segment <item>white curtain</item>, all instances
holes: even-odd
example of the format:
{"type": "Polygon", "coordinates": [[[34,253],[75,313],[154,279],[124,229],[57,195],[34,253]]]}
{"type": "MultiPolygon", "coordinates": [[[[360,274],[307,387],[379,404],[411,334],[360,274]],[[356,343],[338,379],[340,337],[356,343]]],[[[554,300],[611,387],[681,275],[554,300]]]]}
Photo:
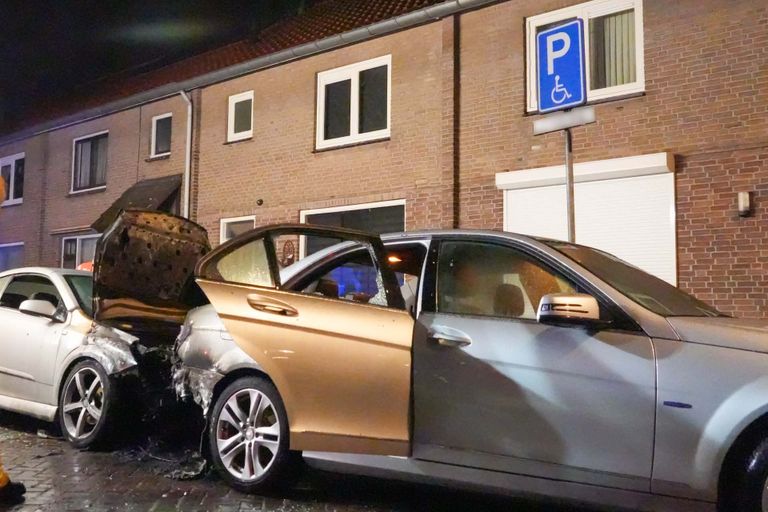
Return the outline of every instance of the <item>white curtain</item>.
{"type": "Polygon", "coordinates": [[[630,83],[636,81],[635,32],[634,9],[590,19],[591,86],[593,90],[630,83]]]}

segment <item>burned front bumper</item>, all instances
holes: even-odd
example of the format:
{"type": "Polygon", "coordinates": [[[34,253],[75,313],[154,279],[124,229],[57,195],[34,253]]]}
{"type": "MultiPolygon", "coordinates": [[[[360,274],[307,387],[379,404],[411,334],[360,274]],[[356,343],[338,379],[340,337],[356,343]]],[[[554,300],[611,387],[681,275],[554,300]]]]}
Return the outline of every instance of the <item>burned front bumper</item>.
{"type": "Polygon", "coordinates": [[[229,334],[212,306],[206,305],[190,311],[176,341],[173,368],[173,384],[177,397],[182,400],[192,400],[201,407],[203,414],[207,416],[219,384],[233,371],[247,369],[257,372],[261,370],[257,363],[240,349],[229,334]]]}

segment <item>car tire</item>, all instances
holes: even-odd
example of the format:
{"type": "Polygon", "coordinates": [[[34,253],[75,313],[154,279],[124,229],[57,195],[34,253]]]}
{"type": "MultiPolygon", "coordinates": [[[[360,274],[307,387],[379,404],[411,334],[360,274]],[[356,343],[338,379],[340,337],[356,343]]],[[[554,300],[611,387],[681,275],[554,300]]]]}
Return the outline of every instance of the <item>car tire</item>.
{"type": "Polygon", "coordinates": [[[737,463],[725,478],[721,485],[722,495],[718,504],[718,510],[723,511],[758,512],[768,512],[768,438],[763,438],[750,450],[746,450],[737,463]]]}
{"type": "Polygon", "coordinates": [[[109,443],[117,407],[116,387],[100,364],[93,360],[84,360],[74,366],[65,379],[61,388],[58,411],[58,420],[63,436],[74,446],[80,449],[104,447],[109,443]]]}
{"type": "Polygon", "coordinates": [[[287,486],[294,481],[301,457],[300,452],[289,451],[289,429],[287,416],[283,402],[275,386],[269,380],[256,376],[248,376],[239,378],[227,386],[218,396],[212,410],[209,423],[209,445],[212,463],[223,479],[232,487],[244,493],[254,493],[287,486]]]}

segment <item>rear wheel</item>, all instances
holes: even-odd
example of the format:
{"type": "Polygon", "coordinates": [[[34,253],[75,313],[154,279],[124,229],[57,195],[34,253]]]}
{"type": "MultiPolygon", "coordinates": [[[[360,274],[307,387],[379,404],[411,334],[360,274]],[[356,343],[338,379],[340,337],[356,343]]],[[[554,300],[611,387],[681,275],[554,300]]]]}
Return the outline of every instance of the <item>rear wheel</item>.
{"type": "Polygon", "coordinates": [[[286,412],[278,392],[272,383],[260,377],[249,376],[238,379],[225,388],[218,397],[212,410],[209,427],[209,439],[211,456],[214,466],[225,481],[234,488],[243,492],[252,493],[292,483],[293,473],[300,455],[289,450],[289,432],[286,412]]]}
{"type": "Polygon", "coordinates": [[[62,432],[69,442],[77,448],[86,448],[105,445],[110,434],[115,399],[113,386],[102,366],[94,360],[86,360],[77,364],[68,375],[61,389],[59,405],[59,421],[62,432]]]}

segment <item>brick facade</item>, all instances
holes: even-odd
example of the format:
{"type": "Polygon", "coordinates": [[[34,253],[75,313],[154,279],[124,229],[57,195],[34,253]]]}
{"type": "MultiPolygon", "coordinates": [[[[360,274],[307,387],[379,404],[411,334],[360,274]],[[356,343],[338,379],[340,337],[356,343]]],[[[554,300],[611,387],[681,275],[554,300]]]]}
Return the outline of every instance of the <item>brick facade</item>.
{"type": "Polygon", "coordinates": [[[63,237],[90,233],[89,227],[104,210],[128,188],[139,180],[184,172],[186,133],[186,104],[177,96],[33,137],[21,142],[16,142],[0,147],[0,157],[24,151],[26,158],[24,200],[22,204],[2,208],[0,220],[0,243],[24,241],[25,247],[25,262],[29,265],[59,265],[61,261],[61,241],[63,237]],[[108,130],[107,183],[105,189],[81,193],[70,193],[72,182],[73,140],[77,138],[108,130]],[[168,157],[152,160],[149,149],[152,115],[173,112],[171,153],[168,157]]]}
{"type": "Polygon", "coordinates": [[[280,221],[298,222],[300,210],[406,198],[406,227],[412,229],[450,224],[450,212],[443,212],[441,164],[444,133],[440,130],[444,112],[441,94],[443,79],[442,21],[272,68],[206,88],[202,90],[199,174],[196,220],[209,230],[210,240],[219,240],[219,219],[254,214],[258,224],[280,221]],[[352,147],[315,151],[315,77],[318,72],[382,56],[392,54],[392,134],[391,139],[352,147]],[[248,90],[254,90],[254,122],[252,139],[233,143],[226,143],[227,100],[229,96],[248,90]],[[257,206],[257,199],[263,200],[263,205],[257,206]]]}
{"type": "MultiPolygon", "coordinates": [[[[757,318],[768,317],[768,237],[765,211],[768,175],[768,6],[748,1],[683,1],[676,2],[644,1],[645,95],[596,105],[598,123],[574,130],[574,154],[577,162],[669,151],[676,155],[678,166],[676,177],[679,285],[728,313],[757,318]],[[736,214],[736,192],[753,191],[756,204],[755,216],[742,219],[736,214]]],[[[524,18],[578,2],[546,1],[508,2],[462,15],[460,166],[460,226],[502,229],[502,193],[494,188],[494,177],[497,172],[562,164],[562,134],[533,136],[533,116],[525,116],[525,58],[523,52],[509,52],[508,48],[520,48],[525,36],[524,18]]]]}
{"type": "MultiPolygon", "coordinates": [[[[438,227],[503,228],[503,192],[495,187],[496,173],[562,164],[562,135],[533,136],[533,115],[526,114],[525,18],[579,3],[573,0],[507,1],[217,83],[190,92],[194,102],[192,164],[192,218],[205,225],[213,242],[218,242],[220,219],[255,214],[257,224],[299,220],[300,210],[402,199],[406,200],[406,229],[438,227]],[[384,55],[392,55],[391,138],[383,141],[315,152],[316,73],[384,55]],[[235,143],[226,143],[227,100],[230,95],[254,90],[253,138],[235,143]]],[[[768,6],[749,0],[682,0],[675,2],[643,1],[645,92],[596,105],[598,123],[573,130],[576,162],[667,152],[676,155],[678,277],[680,286],[729,313],[756,318],[768,317],[768,201],[768,6]],[[755,199],[755,216],[740,219],[736,212],[736,192],[752,191],[755,199]]],[[[0,243],[24,241],[28,263],[57,264],[61,247],[50,233],[87,225],[126,188],[139,179],[183,172],[187,105],[177,96],[0,147],[0,156],[27,151],[27,177],[24,204],[2,209],[0,243]],[[108,184],[105,192],[70,197],[72,138],[104,129],[110,130],[108,184]],[[151,116],[169,111],[174,113],[172,155],[167,160],[147,161],[151,116]]]]}

